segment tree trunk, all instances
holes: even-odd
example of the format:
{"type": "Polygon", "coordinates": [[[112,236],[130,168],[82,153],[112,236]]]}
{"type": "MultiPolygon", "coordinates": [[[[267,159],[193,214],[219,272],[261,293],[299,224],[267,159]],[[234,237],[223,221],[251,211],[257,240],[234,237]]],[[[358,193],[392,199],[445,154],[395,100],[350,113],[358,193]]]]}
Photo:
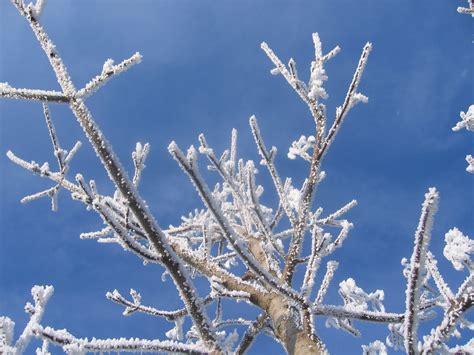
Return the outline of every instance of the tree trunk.
{"type": "Polygon", "coordinates": [[[326,350],[324,345],[317,336],[305,330],[302,324],[300,311],[289,303],[283,296],[274,293],[264,299],[265,309],[273,322],[275,334],[279,341],[284,347],[288,354],[293,355],[322,354],[326,354],[326,350]]]}

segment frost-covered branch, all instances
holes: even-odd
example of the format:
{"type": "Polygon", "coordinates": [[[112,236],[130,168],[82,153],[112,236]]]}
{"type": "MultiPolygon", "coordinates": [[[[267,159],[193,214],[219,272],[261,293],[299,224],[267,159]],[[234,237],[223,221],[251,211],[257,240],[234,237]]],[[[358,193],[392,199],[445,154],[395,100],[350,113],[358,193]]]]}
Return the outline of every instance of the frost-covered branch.
{"type": "MultiPolygon", "coordinates": [[[[92,233],[83,237],[99,237],[106,233],[115,232],[122,242],[121,245],[124,246],[149,262],[159,262],[158,256],[152,253],[132,239],[124,229],[128,229],[133,228],[136,233],[135,226],[127,226],[119,221],[113,216],[117,211],[109,208],[106,197],[98,194],[88,196],[90,190],[80,175],[77,180],[82,183],[77,185],[64,178],[59,174],[42,169],[40,165],[34,162],[30,163],[15,156],[11,151],[6,154],[12,161],[24,168],[34,173],[48,178],[66,188],[77,199],[99,212],[103,219],[110,222],[110,225],[114,227],[97,233],[92,233]],[[92,202],[96,199],[95,206],[92,202]]],[[[230,287],[237,290],[252,290],[252,294],[257,294],[262,291],[257,291],[254,286],[245,282],[239,278],[224,270],[216,263],[218,260],[212,262],[184,248],[176,241],[169,239],[173,249],[187,263],[209,277],[213,276],[217,276],[224,281],[230,287]]],[[[171,234],[178,233],[184,229],[172,228],[166,231],[171,234]]],[[[119,214],[118,216],[124,219],[124,216],[119,214]]]]}
{"type": "MultiPolygon", "coordinates": [[[[460,112],[460,116],[461,120],[451,129],[454,131],[459,131],[463,128],[469,131],[474,132],[474,105],[470,105],[467,112],[460,112]]],[[[466,170],[471,173],[474,173],[474,159],[472,155],[467,155],[466,160],[468,163],[466,170]]],[[[471,8],[470,12],[474,17],[473,7],[472,2],[470,2],[471,8]]]]}
{"type": "Polygon", "coordinates": [[[425,197],[417,230],[415,234],[415,244],[410,263],[410,273],[407,280],[406,299],[406,310],[404,324],[405,351],[410,354],[416,354],[417,336],[417,331],[418,323],[417,314],[419,307],[420,286],[422,285],[422,280],[420,274],[425,267],[426,261],[426,257],[430,240],[434,214],[436,213],[439,196],[435,188],[430,188],[425,197]]]}
{"type": "MultiPolygon", "coordinates": [[[[276,67],[271,72],[276,74],[281,73],[287,81],[309,107],[316,124],[316,137],[310,145],[302,147],[303,142],[297,143],[290,152],[290,159],[297,154],[310,161],[310,169],[309,174],[302,189],[300,203],[297,210],[299,219],[292,223],[294,230],[294,235],[291,241],[285,264],[283,275],[284,281],[290,284],[296,267],[296,261],[300,254],[309,213],[317,186],[320,180],[320,167],[322,158],[333,140],[348,111],[359,101],[367,102],[367,97],[357,92],[358,86],[372,46],[368,42],[364,48],[352,81],[350,85],[343,105],[336,110],[336,117],[326,137],[324,138],[326,122],[326,110],[324,105],[318,102],[319,98],[326,98],[327,94],[322,84],[327,78],[322,64],[339,52],[338,47],[324,57],[322,53],[322,46],[319,36],[316,32],[313,36],[315,52],[315,59],[312,63],[310,73],[310,79],[307,85],[299,79],[296,70],[296,63],[291,58],[287,69],[281,61],[266,43],[262,43],[262,48],[276,67]],[[311,158],[306,152],[312,145],[313,151],[311,158]]],[[[257,144],[260,148],[259,141],[256,137],[257,144]]],[[[265,158],[261,148],[261,155],[265,158]]],[[[256,132],[258,133],[258,126],[256,132]]]]}
{"type": "Polygon", "coordinates": [[[22,333],[15,343],[13,340],[14,328],[15,323],[6,317],[0,317],[0,353],[4,354],[15,355],[22,355],[35,335],[35,330],[39,325],[43,317],[46,305],[55,290],[52,286],[35,286],[30,290],[34,301],[34,305],[29,302],[25,305],[25,312],[29,314],[30,318],[22,333]]]}
{"type": "Polygon", "coordinates": [[[424,338],[422,354],[431,354],[440,347],[443,343],[447,341],[452,334],[457,324],[462,317],[474,304],[474,290],[471,289],[469,292],[463,294],[455,300],[445,314],[439,326],[432,330],[430,335],[424,338]]]}
{"type": "Polygon", "coordinates": [[[252,221],[263,236],[266,242],[282,254],[282,250],[274,241],[271,235],[271,231],[266,222],[261,209],[256,191],[254,173],[255,169],[252,161],[248,161],[244,169],[241,165],[244,163],[239,162],[239,175],[245,174],[248,177],[243,181],[239,181],[239,178],[234,178],[233,173],[235,163],[237,132],[234,128],[232,132],[231,150],[230,159],[226,160],[228,153],[225,152],[219,161],[213,151],[209,146],[203,134],[199,135],[200,146],[199,151],[206,156],[211,163],[211,168],[216,170],[225,182],[231,189],[240,218],[245,225],[248,233],[250,232],[250,225],[252,221]],[[249,193],[245,194],[246,190],[241,189],[247,187],[249,193]],[[251,201],[244,195],[249,195],[251,201]]]}
{"type": "Polygon", "coordinates": [[[320,305],[322,302],[326,294],[335,272],[336,271],[338,266],[338,262],[334,261],[329,261],[327,264],[327,269],[324,277],[318,292],[315,302],[316,305],[320,305]]]}
{"type": "Polygon", "coordinates": [[[35,327],[39,325],[41,321],[44,314],[45,306],[51,296],[52,296],[54,289],[52,286],[34,286],[31,291],[34,301],[34,306],[29,303],[25,306],[25,310],[30,314],[30,319],[23,332],[18,339],[15,344],[15,354],[22,354],[25,350],[30,342],[34,332],[35,327]]]}
{"type": "Polygon", "coordinates": [[[311,310],[314,315],[318,315],[323,316],[332,317],[340,319],[346,319],[361,320],[380,323],[400,323],[404,321],[404,314],[391,313],[381,312],[362,310],[363,311],[348,309],[344,307],[328,305],[321,305],[319,306],[314,306],[311,310]]]}
{"type": "Polygon", "coordinates": [[[260,314],[257,318],[248,328],[244,334],[241,341],[235,351],[235,354],[240,355],[245,354],[252,344],[258,335],[267,325],[269,318],[267,314],[260,314]]]}
{"type": "Polygon", "coordinates": [[[77,92],[77,97],[84,98],[92,94],[96,90],[105,84],[112,78],[117,75],[127,70],[132,66],[141,62],[142,58],[140,53],[137,52],[129,58],[114,66],[114,61],[111,59],[109,59],[104,63],[101,74],[95,77],[82,89],[77,92]]]}
{"type": "Polygon", "coordinates": [[[467,14],[471,14],[472,17],[474,17],[474,4],[473,0],[467,0],[469,7],[458,7],[457,10],[458,13],[467,14]]]}
{"type": "MultiPolygon", "coordinates": [[[[139,293],[132,289],[131,288],[130,293],[134,302],[129,301],[122,296],[118,290],[114,290],[113,292],[107,292],[106,297],[110,300],[118,304],[125,306],[124,315],[128,316],[135,312],[139,312],[158,317],[163,317],[170,321],[174,321],[184,316],[188,315],[187,309],[185,308],[175,311],[169,311],[159,310],[153,307],[141,305],[141,297],[139,293]]],[[[214,298],[210,297],[206,297],[203,301],[203,305],[207,305],[213,302],[214,298]]]]}
{"type": "Polygon", "coordinates": [[[152,353],[163,352],[174,353],[199,354],[205,355],[209,353],[205,347],[195,344],[185,344],[170,340],[147,340],[135,338],[103,339],[97,339],[93,338],[92,340],[77,338],[65,330],[58,330],[48,327],[37,326],[31,331],[38,337],[46,340],[54,344],[62,347],[66,353],[83,354],[87,352],[129,352],[152,353]]]}
{"type": "Polygon", "coordinates": [[[303,281],[302,289],[302,293],[304,297],[309,298],[311,294],[313,287],[314,283],[314,279],[322,257],[321,252],[325,244],[326,240],[328,236],[323,234],[323,230],[316,225],[314,225],[312,233],[311,254],[308,262],[305,274],[303,281]]]}
{"type": "Polygon", "coordinates": [[[39,23],[32,9],[19,0],[13,0],[14,4],[18,10],[27,20],[37,39],[48,58],[61,88],[66,96],[73,97],[69,102],[70,108],[83,129],[87,137],[103,164],[110,178],[122,195],[127,197],[129,207],[140,225],[144,230],[153,248],[160,257],[160,261],[169,271],[201,337],[210,348],[218,350],[219,346],[212,327],[191,280],[188,275],[182,262],[175,254],[167,242],[167,238],[150,212],[148,207],[138,193],[133,184],[129,179],[118,158],[93,118],[83,100],[77,97],[77,92],[66,68],[55,46],[39,23]]]}
{"type": "Polygon", "coordinates": [[[271,177],[280,201],[280,205],[285,212],[290,221],[292,226],[294,227],[296,223],[296,219],[288,201],[282,181],[278,173],[274,164],[274,160],[276,156],[277,151],[276,147],[272,147],[270,151],[268,151],[265,144],[258,125],[256,116],[251,116],[249,121],[253,136],[257,146],[259,153],[262,158],[261,164],[266,166],[269,172],[271,177]]]}
{"type": "Polygon", "coordinates": [[[70,97],[66,95],[61,92],[55,91],[32,89],[19,89],[11,87],[8,83],[0,83],[0,97],[15,99],[20,99],[37,101],[48,102],[52,102],[67,103],[70,101],[70,97]]]}
{"type": "Polygon", "coordinates": [[[283,294],[300,303],[304,303],[302,297],[293,290],[283,285],[273,276],[266,270],[265,271],[252,254],[248,252],[245,241],[231,226],[228,220],[222,213],[218,205],[212,195],[207,185],[197,170],[197,153],[194,147],[189,148],[187,156],[184,155],[174,141],[167,147],[170,153],[184,171],[189,177],[207,208],[212,212],[214,218],[219,225],[224,235],[234,250],[242,259],[251,270],[270,286],[283,294]]]}
{"type": "MultiPolygon", "coordinates": [[[[192,211],[174,226],[162,230],[138,190],[150,147],[146,144],[137,143],[132,154],[134,173],[130,178],[88,109],[84,100],[110,79],[142,61],[138,52],[117,65],[110,59],[106,61],[100,73],[81,89],[77,90],[56,48],[38,21],[44,6],[44,0],[26,4],[21,0],[11,0],[26,19],[47,56],[61,89],[57,91],[14,89],[6,83],[0,84],[0,97],[41,101],[58,169],[54,173],[48,163],[27,162],[8,151],[7,157],[20,166],[53,182],[53,186],[23,198],[22,203],[50,196],[55,210],[57,193],[62,188],[99,215],[105,225],[100,230],[81,234],[81,238],[116,244],[138,256],[143,262],[164,266],[163,281],[169,274],[185,307],[174,311],[162,310],[142,304],[140,294],[132,289],[128,299],[115,290],[106,294],[108,299],[124,307],[123,314],[141,313],[174,322],[174,328],[164,334],[171,340],[117,339],[80,339],[65,330],[58,330],[40,325],[45,303],[53,289],[36,287],[32,290],[36,305],[27,305],[30,321],[17,342],[13,345],[13,321],[0,316],[0,351],[23,352],[33,336],[43,340],[42,354],[48,353],[48,344],[57,344],[69,353],[100,352],[144,352],[244,354],[262,331],[271,335],[291,354],[325,353],[325,347],[318,337],[314,325],[315,317],[327,317],[326,324],[356,335],[360,334],[354,321],[366,321],[389,324],[394,343],[404,343],[407,353],[416,353],[417,324],[433,315],[435,306],[444,310],[443,320],[424,341],[424,352],[442,350],[450,336],[458,334],[456,326],[474,328],[464,315],[473,305],[474,266],[471,257],[474,247],[472,240],[455,228],[446,233],[445,257],[459,270],[465,267],[469,273],[455,295],[444,280],[428,247],[438,194],[434,188],[426,194],[410,263],[404,263],[407,282],[405,314],[385,312],[383,291],[366,292],[350,278],[338,283],[343,305],[325,305],[324,300],[339,263],[330,260],[318,289],[314,288],[322,259],[342,246],[353,225],[342,216],[358,203],[353,200],[324,218],[322,206],[313,211],[316,190],[326,174],[321,168],[322,161],[350,109],[359,102],[367,102],[368,98],[358,91],[360,82],[372,45],[365,45],[342,105],[337,107],[334,120],[328,124],[326,107],[322,100],[328,97],[324,83],[328,78],[324,64],[341,50],[338,46],[325,55],[318,33],[313,34],[314,58],[311,63],[308,81],[304,81],[293,57],[286,66],[265,42],[261,46],[274,65],[273,74],[281,74],[308,107],[315,124],[314,131],[294,141],[289,150],[288,159],[300,157],[309,163],[309,171],[301,186],[296,187],[291,177],[281,179],[275,164],[276,148],[267,149],[254,115],[250,119],[251,130],[263,165],[268,169],[278,198],[274,209],[262,204],[263,187],[256,182],[257,171],[253,161],[237,157],[237,131],[233,129],[229,148],[218,157],[201,134],[199,151],[192,146],[185,155],[173,141],[167,149],[190,179],[204,203],[204,208],[192,211]],[[78,173],[73,181],[67,178],[71,159],[81,144],[77,144],[68,152],[62,148],[47,103],[64,103],[69,106],[102,163],[116,189],[110,196],[99,192],[94,180],[87,181],[78,173]],[[224,299],[236,302],[243,301],[259,309],[260,314],[254,322],[241,318],[225,318],[224,299]],[[209,170],[216,172],[222,180],[212,190],[199,172],[198,151],[209,160],[209,170]],[[209,288],[204,299],[199,296],[194,284],[203,281],[209,288]],[[305,267],[302,283],[295,286],[297,266],[305,267]],[[240,337],[235,329],[242,326],[248,327],[237,347],[232,344],[240,337]],[[305,238],[312,236],[310,254],[303,250],[305,238]],[[215,308],[215,316],[208,318],[208,311],[215,308]],[[225,333],[230,326],[234,332],[225,333]]],[[[453,130],[472,129],[472,105],[453,130]]],[[[366,353],[387,351],[382,343],[374,342],[363,348],[366,353]]]]}
{"type": "Polygon", "coordinates": [[[318,153],[318,159],[321,160],[332,143],[347,114],[352,107],[359,102],[368,103],[368,98],[357,92],[360,81],[364,70],[368,60],[369,55],[372,49],[372,44],[368,42],[364,47],[351,83],[349,86],[343,105],[336,109],[336,115],[333,123],[328,133],[323,142],[320,150],[318,153]]]}

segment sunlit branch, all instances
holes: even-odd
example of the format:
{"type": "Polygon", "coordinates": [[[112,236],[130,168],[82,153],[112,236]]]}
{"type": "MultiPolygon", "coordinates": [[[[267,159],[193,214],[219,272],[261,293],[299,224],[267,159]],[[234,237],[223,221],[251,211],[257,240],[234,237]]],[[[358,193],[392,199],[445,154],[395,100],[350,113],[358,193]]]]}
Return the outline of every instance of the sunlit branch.
{"type": "Polygon", "coordinates": [[[421,275],[420,274],[425,267],[427,251],[430,240],[433,221],[433,217],[437,210],[438,194],[435,188],[430,188],[428,193],[426,193],[417,230],[415,234],[415,243],[410,263],[410,273],[407,280],[406,299],[406,309],[404,323],[404,341],[405,351],[409,354],[415,354],[417,343],[417,330],[418,322],[417,315],[419,304],[420,287],[422,283],[421,275]]]}
{"type": "Polygon", "coordinates": [[[48,327],[44,328],[39,325],[32,330],[35,335],[40,338],[45,339],[54,344],[61,346],[65,350],[83,349],[88,352],[132,352],[151,353],[164,352],[194,354],[208,354],[208,350],[204,347],[192,344],[187,344],[179,343],[174,341],[148,340],[133,338],[127,339],[123,338],[117,339],[94,339],[90,340],[77,338],[65,330],[58,330],[48,327]]]}
{"type": "Polygon", "coordinates": [[[158,255],[163,265],[168,269],[193,320],[199,334],[209,347],[213,349],[219,349],[219,345],[209,320],[191,280],[185,271],[185,267],[168,244],[167,238],[150,212],[148,207],[136,190],[132,182],[128,179],[127,175],[115,153],[91,115],[83,100],[77,97],[77,91],[64,64],[53,43],[35,17],[31,8],[25,6],[21,0],[13,0],[14,4],[18,10],[27,20],[42,48],[46,54],[64,94],[72,98],[69,102],[70,107],[104,166],[110,178],[122,195],[127,197],[130,209],[145,232],[151,244],[158,255]]]}
{"type": "Polygon", "coordinates": [[[47,102],[68,103],[71,98],[61,92],[44,90],[26,89],[20,89],[14,88],[10,86],[6,83],[0,83],[0,97],[15,99],[31,100],[36,101],[47,102]]]}

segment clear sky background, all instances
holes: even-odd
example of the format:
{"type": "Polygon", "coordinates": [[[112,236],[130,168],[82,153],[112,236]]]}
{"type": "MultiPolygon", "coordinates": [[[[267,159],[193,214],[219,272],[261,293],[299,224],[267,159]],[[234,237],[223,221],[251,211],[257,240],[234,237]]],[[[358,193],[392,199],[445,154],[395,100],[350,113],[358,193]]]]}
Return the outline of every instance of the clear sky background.
{"type": "MultiPolygon", "coordinates": [[[[352,276],[365,291],[385,290],[387,311],[404,311],[405,287],[400,258],[410,256],[424,192],[433,185],[439,189],[441,198],[432,238],[432,249],[448,282],[455,291],[466,273],[456,272],[442,255],[445,233],[454,226],[473,236],[474,177],[466,172],[465,154],[473,153],[473,136],[466,131],[452,132],[461,110],[466,111],[473,99],[472,17],[455,12],[466,2],[453,0],[421,1],[361,1],[331,0],[293,1],[225,0],[93,1],[49,0],[41,20],[68,67],[77,87],[81,87],[100,71],[107,57],[119,62],[139,50],[144,56],[143,62],[99,90],[86,102],[125,166],[132,171],[130,155],[136,141],[149,142],[152,148],[140,189],[162,227],[179,224],[180,216],[202,205],[194,189],[167,152],[168,143],[174,139],[183,148],[196,143],[198,134],[204,132],[217,153],[228,147],[232,127],[239,129],[239,150],[242,157],[260,161],[248,127],[248,118],[255,113],[267,143],[280,148],[276,163],[283,177],[290,176],[300,184],[308,168],[305,162],[287,160],[286,153],[293,140],[313,133],[313,124],[307,108],[281,77],[270,76],[271,63],[259,47],[265,40],[285,63],[291,56],[297,61],[301,77],[307,79],[313,52],[311,33],[319,31],[325,52],[340,44],[342,52],[326,65],[329,118],[334,116],[335,107],[341,104],[364,44],[370,40],[374,47],[359,90],[369,97],[369,103],[353,108],[323,164],[328,176],[318,190],[315,203],[329,214],[355,197],[360,204],[346,216],[355,224],[343,248],[331,256],[341,262],[326,301],[331,304],[341,304],[337,283],[352,276]]],[[[19,199],[52,185],[12,164],[4,155],[9,148],[25,160],[48,161],[53,168],[55,162],[40,104],[0,99],[0,313],[17,321],[16,336],[28,320],[23,310],[34,284],[54,284],[55,293],[49,304],[42,324],[67,329],[77,336],[159,338],[173,325],[144,315],[122,316],[123,308],[106,300],[104,294],[116,288],[124,294],[132,287],[142,293],[143,303],[170,310],[183,306],[169,280],[162,284],[160,267],[142,265],[137,258],[118,247],[79,240],[79,233],[103,228],[99,218],[61,191],[58,212],[51,212],[49,199],[21,205],[19,199]]],[[[0,0],[0,80],[15,87],[59,89],[46,58],[25,21],[7,0],[0,0]]],[[[88,179],[96,179],[100,191],[111,192],[112,187],[67,106],[51,105],[51,111],[62,145],[68,149],[79,139],[85,143],[72,163],[71,176],[79,171],[88,179]]],[[[387,336],[386,326],[362,326],[362,340],[333,329],[325,329],[323,319],[317,319],[317,330],[333,354],[360,353],[360,345],[387,336]]],[[[261,335],[250,354],[284,351],[270,339],[261,335]]],[[[247,315],[253,318],[256,310],[227,305],[225,316],[247,315]]],[[[266,184],[265,201],[274,202],[273,188],[266,184]]],[[[268,182],[267,174],[261,167],[261,184],[268,182]]],[[[463,343],[473,335],[466,333],[463,343]]]]}

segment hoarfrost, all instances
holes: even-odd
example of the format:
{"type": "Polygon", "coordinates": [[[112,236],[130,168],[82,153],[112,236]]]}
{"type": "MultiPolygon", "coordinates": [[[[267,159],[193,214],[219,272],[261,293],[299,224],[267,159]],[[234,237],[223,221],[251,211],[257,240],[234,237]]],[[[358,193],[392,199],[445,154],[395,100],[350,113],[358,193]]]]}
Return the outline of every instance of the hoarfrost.
{"type": "Polygon", "coordinates": [[[454,228],[445,233],[445,241],[446,245],[443,251],[444,255],[453,265],[456,270],[462,270],[466,265],[472,269],[473,265],[469,255],[474,252],[474,240],[471,239],[456,228],[454,228]]]}
{"type": "Polygon", "coordinates": [[[363,354],[366,355],[387,355],[387,349],[384,343],[378,340],[374,341],[376,342],[369,343],[369,345],[362,345],[363,354]]]}

